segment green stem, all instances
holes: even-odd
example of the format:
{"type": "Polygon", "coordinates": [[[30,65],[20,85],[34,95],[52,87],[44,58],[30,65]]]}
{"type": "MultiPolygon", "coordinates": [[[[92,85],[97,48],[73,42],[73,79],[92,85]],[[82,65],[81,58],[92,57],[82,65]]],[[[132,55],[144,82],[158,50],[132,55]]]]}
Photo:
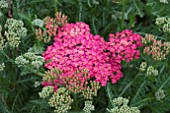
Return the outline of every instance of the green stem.
{"type": "Polygon", "coordinates": [[[127,0],[123,0],[122,15],[121,24],[121,30],[124,30],[124,26],[125,14],[126,6],[127,0]]]}
{"type": "Polygon", "coordinates": [[[55,14],[58,10],[57,7],[58,1],[59,0],[54,0],[54,8],[55,14]]]}
{"type": "Polygon", "coordinates": [[[75,94],[73,94],[74,101],[73,106],[73,108],[76,112],[78,109],[78,102],[77,95],[75,94]]]}
{"type": "Polygon", "coordinates": [[[132,81],[128,84],[126,86],[123,90],[119,96],[122,96],[126,91],[136,80],[139,76],[141,74],[138,73],[132,81]]]}
{"type": "Polygon", "coordinates": [[[82,15],[82,0],[79,0],[79,23],[81,21],[82,15]]]}

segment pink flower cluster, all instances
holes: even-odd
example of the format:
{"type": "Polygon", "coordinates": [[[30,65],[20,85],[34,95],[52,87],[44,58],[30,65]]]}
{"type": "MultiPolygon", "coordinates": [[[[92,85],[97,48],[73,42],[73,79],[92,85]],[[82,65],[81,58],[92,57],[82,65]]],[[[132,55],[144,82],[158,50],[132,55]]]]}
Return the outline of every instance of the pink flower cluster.
{"type": "Polygon", "coordinates": [[[141,46],[142,46],[142,45],[141,41],[140,41],[142,37],[138,34],[133,33],[132,30],[125,30],[121,32],[117,32],[116,35],[112,34],[109,35],[108,49],[109,49],[112,54],[112,56],[116,61],[116,62],[120,63],[123,59],[124,60],[128,62],[130,62],[133,58],[138,59],[140,55],[140,52],[136,49],[141,46]]]}
{"type": "Polygon", "coordinates": [[[117,82],[123,75],[121,71],[121,61],[123,60],[130,61],[134,58],[139,58],[140,53],[137,49],[138,47],[142,45],[140,41],[141,37],[140,35],[132,33],[132,31],[130,30],[125,30],[121,32],[116,33],[116,35],[110,34],[109,42],[105,42],[103,38],[98,35],[95,36],[90,33],[90,29],[88,25],[82,22],[81,22],[74,23],[69,23],[62,27],[58,29],[58,34],[55,36],[53,45],[47,47],[47,49],[43,54],[43,56],[46,62],[45,67],[49,69],[57,68],[61,68],[62,72],[61,76],[70,76],[74,75],[75,71],[78,70],[84,70],[84,69],[88,70],[88,78],[91,78],[102,85],[102,86],[106,86],[109,79],[110,78],[112,82],[113,83],[117,82]]]}

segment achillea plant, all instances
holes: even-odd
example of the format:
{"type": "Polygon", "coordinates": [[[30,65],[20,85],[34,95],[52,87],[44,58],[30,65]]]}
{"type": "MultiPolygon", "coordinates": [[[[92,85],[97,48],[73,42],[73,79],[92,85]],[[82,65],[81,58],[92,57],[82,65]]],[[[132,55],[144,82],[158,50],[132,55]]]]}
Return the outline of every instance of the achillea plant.
{"type": "Polygon", "coordinates": [[[117,34],[117,36],[113,37],[110,38],[110,42],[106,42],[98,35],[95,36],[90,33],[90,29],[88,25],[82,22],[78,22],[76,23],[66,24],[66,25],[58,30],[58,34],[55,36],[53,45],[47,47],[47,49],[43,54],[44,59],[49,63],[45,63],[45,67],[49,69],[53,69],[55,67],[60,68],[65,76],[69,76],[74,74],[77,70],[82,70],[87,69],[88,71],[88,77],[90,78],[94,78],[96,82],[100,83],[102,86],[106,86],[108,80],[111,78],[113,84],[117,81],[123,76],[121,70],[121,61],[124,60],[130,61],[134,58],[138,58],[139,56],[139,52],[137,49],[141,44],[140,42],[141,36],[137,34],[133,34],[132,31],[126,30],[117,34]]]}
{"type": "MultiPolygon", "coordinates": [[[[120,62],[125,61],[130,62],[131,60],[139,58],[140,53],[137,49],[142,45],[140,41],[142,37],[139,35],[134,33],[130,30],[125,30],[121,32],[117,32],[116,35],[110,34],[109,42],[104,41],[104,39],[98,35],[94,35],[90,33],[90,29],[88,25],[82,22],[77,22],[75,23],[68,23],[64,26],[58,28],[58,33],[55,34],[54,41],[53,45],[47,47],[47,50],[42,54],[46,62],[44,66],[49,69],[43,77],[42,85],[45,87],[53,86],[55,95],[51,98],[56,98],[57,93],[59,88],[63,87],[73,94],[80,94],[84,99],[92,100],[93,96],[97,96],[97,92],[101,86],[106,86],[110,78],[112,83],[116,83],[123,75],[121,71],[122,66],[120,62]]],[[[91,109],[85,111],[91,112],[91,109]]]]}

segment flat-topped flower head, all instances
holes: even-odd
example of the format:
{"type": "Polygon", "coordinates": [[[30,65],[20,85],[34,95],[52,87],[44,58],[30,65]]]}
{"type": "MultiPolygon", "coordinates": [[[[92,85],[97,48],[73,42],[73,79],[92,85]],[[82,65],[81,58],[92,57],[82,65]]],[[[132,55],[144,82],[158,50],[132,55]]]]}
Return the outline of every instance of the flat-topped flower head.
{"type": "Polygon", "coordinates": [[[140,43],[141,36],[132,32],[131,30],[125,30],[121,32],[117,32],[116,35],[110,34],[110,42],[106,42],[103,38],[98,35],[94,35],[90,33],[90,29],[88,25],[82,22],[77,22],[75,23],[68,23],[64,26],[59,28],[57,33],[54,39],[54,41],[53,45],[47,47],[47,49],[43,54],[43,56],[46,62],[45,67],[49,69],[58,68],[59,68],[63,71],[63,75],[66,76],[73,76],[77,69],[78,70],[82,70],[87,69],[88,71],[88,77],[93,79],[97,82],[101,84],[102,86],[106,86],[110,78],[112,82],[112,83],[116,83],[123,75],[121,71],[121,64],[120,64],[122,60],[126,60],[128,62],[135,58],[139,58],[140,52],[136,49],[141,46],[143,45],[140,43]]]}

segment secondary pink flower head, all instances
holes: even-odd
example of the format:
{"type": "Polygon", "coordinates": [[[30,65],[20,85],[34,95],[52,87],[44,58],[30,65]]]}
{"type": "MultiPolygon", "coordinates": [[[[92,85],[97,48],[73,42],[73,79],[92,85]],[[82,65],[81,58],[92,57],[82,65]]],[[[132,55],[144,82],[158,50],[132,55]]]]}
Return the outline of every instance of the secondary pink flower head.
{"type": "Polygon", "coordinates": [[[90,33],[90,29],[88,25],[82,22],[76,22],[75,24],[73,23],[66,24],[64,27],[58,29],[58,34],[55,36],[53,45],[47,47],[47,49],[43,54],[44,59],[48,62],[45,65],[46,68],[51,69],[56,68],[60,68],[63,72],[61,76],[70,76],[74,75],[75,71],[78,70],[84,70],[84,69],[88,70],[88,77],[93,79],[98,82],[103,86],[106,86],[107,83],[110,78],[113,84],[114,83],[118,81],[123,75],[121,71],[121,66],[120,62],[123,60],[129,61],[133,59],[134,58],[138,58],[139,56],[139,51],[135,49],[137,49],[141,45],[139,41],[140,41],[140,35],[134,34],[133,35],[132,31],[126,30],[121,33],[117,33],[116,36],[112,35],[111,33],[110,37],[110,42],[105,42],[103,38],[98,35],[95,36],[90,33]]]}
{"type": "Polygon", "coordinates": [[[140,55],[140,54],[139,50],[136,49],[143,45],[141,43],[141,37],[142,39],[141,35],[133,33],[132,30],[125,30],[121,32],[117,32],[116,35],[112,34],[109,35],[108,49],[109,49],[112,54],[112,55],[116,60],[119,64],[122,60],[128,61],[126,62],[130,62],[133,58],[138,59],[140,55]]]}

